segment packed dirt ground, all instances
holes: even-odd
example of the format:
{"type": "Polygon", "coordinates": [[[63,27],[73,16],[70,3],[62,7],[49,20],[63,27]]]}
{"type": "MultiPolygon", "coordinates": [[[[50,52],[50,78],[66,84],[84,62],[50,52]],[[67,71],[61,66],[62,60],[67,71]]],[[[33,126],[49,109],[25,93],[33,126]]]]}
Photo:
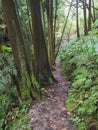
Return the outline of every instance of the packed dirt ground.
{"type": "Polygon", "coordinates": [[[71,120],[71,116],[69,112],[67,111],[66,104],[66,100],[68,95],[68,91],[70,87],[70,82],[66,81],[66,80],[63,75],[62,77],[61,70],[61,66],[60,62],[57,62],[56,65],[56,70],[54,72],[54,76],[58,82],[50,86],[47,86],[46,88],[48,92],[47,98],[42,101],[32,104],[31,109],[30,107],[29,114],[30,118],[29,125],[32,126],[32,130],[76,130],[76,129],[71,120]]]}

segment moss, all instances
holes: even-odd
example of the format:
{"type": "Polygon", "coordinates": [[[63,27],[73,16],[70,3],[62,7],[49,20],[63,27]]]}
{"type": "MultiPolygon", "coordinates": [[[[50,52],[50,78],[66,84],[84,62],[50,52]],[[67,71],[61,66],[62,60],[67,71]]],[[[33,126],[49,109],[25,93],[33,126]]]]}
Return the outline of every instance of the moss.
{"type": "Polygon", "coordinates": [[[32,76],[32,80],[34,87],[38,89],[39,90],[40,89],[40,85],[39,84],[36,80],[33,74],[32,76]]]}
{"type": "Polygon", "coordinates": [[[23,85],[21,91],[22,100],[25,101],[29,100],[30,99],[31,99],[30,93],[30,89],[31,85],[29,77],[27,74],[24,74],[23,79],[22,79],[24,84],[21,85],[23,85]]]}
{"type": "Polygon", "coordinates": [[[41,86],[47,84],[53,84],[53,77],[48,73],[44,72],[43,75],[40,75],[40,84],[41,86]]]}
{"type": "Polygon", "coordinates": [[[32,91],[32,93],[36,100],[40,100],[42,96],[41,89],[39,84],[36,80],[33,74],[32,77],[33,86],[36,91],[32,91]]]}
{"type": "Polygon", "coordinates": [[[34,76],[31,76],[31,80],[30,77],[27,75],[29,74],[25,74],[23,79],[25,82],[25,83],[21,91],[22,95],[22,100],[25,101],[31,101],[33,97],[34,100],[40,100],[41,98],[41,94],[40,87],[36,80],[34,76]]]}

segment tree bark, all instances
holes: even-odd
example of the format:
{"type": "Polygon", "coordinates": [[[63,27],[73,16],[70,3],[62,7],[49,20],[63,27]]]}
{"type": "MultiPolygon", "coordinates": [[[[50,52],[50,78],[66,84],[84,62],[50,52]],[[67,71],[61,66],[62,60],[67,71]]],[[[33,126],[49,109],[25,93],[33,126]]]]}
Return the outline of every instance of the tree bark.
{"type": "Polygon", "coordinates": [[[28,54],[31,54],[29,53],[27,54],[26,48],[21,31],[19,22],[17,16],[15,8],[15,4],[13,0],[2,0],[2,2],[4,13],[6,20],[6,22],[8,26],[9,34],[10,38],[10,42],[12,47],[14,58],[14,60],[17,72],[17,76],[15,80],[18,80],[15,82],[19,82],[17,84],[17,88],[19,95],[20,102],[27,101],[31,99],[34,99],[35,97],[33,95],[35,92],[39,94],[39,89],[38,85],[37,87],[33,85],[34,79],[33,73],[32,62],[31,60],[31,64],[28,57],[32,56],[28,54]]]}
{"type": "Polygon", "coordinates": [[[47,0],[47,14],[48,28],[48,48],[49,62],[52,69],[52,65],[56,64],[55,63],[55,46],[54,35],[53,22],[53,0],[47,0]]]}
{"type": "Polygon", "coordinates": [[[93,8],[93,22],[95,22],[96,21],[95,10],[94,8],[95,6],[94,0],[92,0],[93,8]]]}
{"type": "Polygon", "coordinates": [[[30,0],[31,15],[32,19],[33,34],[34,50],[34,73],[37,80],[40,84],[43,84],[44,82],[48,82],[48,80],[53,78],[50,68],[48,58],[47,50],[45,40],[43,31],[41,18],[40,5],[40,1],[38,0],[30,0]]]}
{"type": "Polygon", "coordinates": [[[91,31],[91,20],[92,16],[91,11],[91,0],[89,0],[89,6],[88,11],[89,9],[88,16],[88,31],[91,31]]]}
{"type": "Polygon", "coordinates": [[[76,0],[76,24],[77,34],[77,38],[81,37],[80,36],[79,31],[79,26],[78,13],[78,0],[76,0]]]}
{"type": "Polygon", "coordinates": [[[86,9],[86,0],[84,0],[83,3],[83,7],[84,19],[84,35],[88,35],[87,22],[86,9]]]}
{"type": "MultiPolygon", "coordinates": [[[[55,12],[54,25],[54,42],[56,45],[56,30],[57,20],[57,16],[58,4],[58,0],[55,0],[55,12]]],[[[54,47],[55,49],[55,46],[54,47]]]]}

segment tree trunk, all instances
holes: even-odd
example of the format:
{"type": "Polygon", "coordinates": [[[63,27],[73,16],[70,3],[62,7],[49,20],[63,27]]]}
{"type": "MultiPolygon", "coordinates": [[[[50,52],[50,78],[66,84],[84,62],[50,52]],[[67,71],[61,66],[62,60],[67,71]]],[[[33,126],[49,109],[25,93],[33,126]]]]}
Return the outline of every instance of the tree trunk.
{"type": "Polygon", "coordinates": [[[33,34],[34,50],[34,70],[35,76],[37,80],[40,84],[43,84],[45,82],[49,82],[50,78],[51,80],[53,76],[52,75],[49,64],[48,59],[47,49],[46,47],[44,35],[43,31],[41,18],[40,5],[40,1],[38,0],[30,0],[31,15],[32,19],[33,34]]]}
{"type": "Polygon", "coordinates": [[[93,8],[93,22],[95,22],[96,21],[95,10],[94,8],[95,6],[94,0],[92,0],[93,8]]]}
{"type": "Polygon", "coordinates": [[[31,64],[28,57],[28,56],[32,56],[28,54],[30,54],[29,52],[27,55],[26,47],[24,43],[23,37],[21,31],[19,23],[16,12],[15,8],[15,4],[13,0],[2,0],[2,2],[4,13],[8,27],[10,38],[10,42],[12,47],[14,58],[15,65],[17,70],[17,76],[15,80],[18,80],[15,82],[19,82],[17,84],[17,88],[19,95],[19,99],[22,101],[20,102],[25,101],[30,101],[31,97],[32,99],[36,98],[32,95],[35,93],[35,90],[37,94],[37,91],[39,95],[39,86],[37,86],[37,87],[33,85],[34,79],[33,73],[32,62],[31,60],[31,64]]]}
{"type": "Polygon", "coordinates": [[[83,3],[83,7],[84,19],[84,35],[88,35],[87,23],[86,10],[86,0],[84,0],[83,3]]]}
{"type": "Polygon", "coordinates": [[[88,16],[89,14],[88,19],[88,31],[91,31],[91,20],[92,16],[91,11],[91,0],[89,0],[89,7],[88,11],[89,9],[88,16]]]}
{"type": "MultiPolygon", "coordinates": [[[[58,4],[58,0],[55,0],[55,12],[54,25],[54,42],[56,45],[56,30],[57,20],[57,16],[58,4]]],[[[54,47],[55,49],[55,46],[54,47]]]]}
{"type": "Polygon", "coordinates": [[[76,0],[76,24],[77,34],[77,38],[81,37],[80,36],[79,31],[79,26],[78,13],[78,0],[76,0]]]}
{"type": "Polygon", "coordinates": [[[52,69],[52,65],[56,64],[55,63],[55,46],[54,35],[53,22],[53,0],[47,0],[47,13],[48,27],[48,48],[49,62],[52,69]]]}

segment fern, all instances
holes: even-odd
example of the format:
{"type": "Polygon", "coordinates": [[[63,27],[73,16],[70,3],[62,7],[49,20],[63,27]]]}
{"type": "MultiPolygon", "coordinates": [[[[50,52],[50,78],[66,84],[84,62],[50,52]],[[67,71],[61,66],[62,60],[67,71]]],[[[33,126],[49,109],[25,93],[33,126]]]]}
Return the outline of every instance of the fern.
{"type": "Polygon", "coordinates": [[[67,105],[68,109],[74,116],[72,120],[74,121],[77,126],[79,130],[86,130],[94,123],[96,126],[97,128],[98,124],[98,30],[96,30],[96,28],[98,24],[98,19],[93,25],[93,29],[88,36],[84,37],[83,35],[78,41],[76,40],[71,41],[61,50],[60,57],[62,64],[62,70],[64,74],[65,75],[71,80],[72,84],[72,86],[70,90],[69,91],[69,95],[67,101],[67,105]],[[74,68],[73,66],[74,64],[74,68]]]}

